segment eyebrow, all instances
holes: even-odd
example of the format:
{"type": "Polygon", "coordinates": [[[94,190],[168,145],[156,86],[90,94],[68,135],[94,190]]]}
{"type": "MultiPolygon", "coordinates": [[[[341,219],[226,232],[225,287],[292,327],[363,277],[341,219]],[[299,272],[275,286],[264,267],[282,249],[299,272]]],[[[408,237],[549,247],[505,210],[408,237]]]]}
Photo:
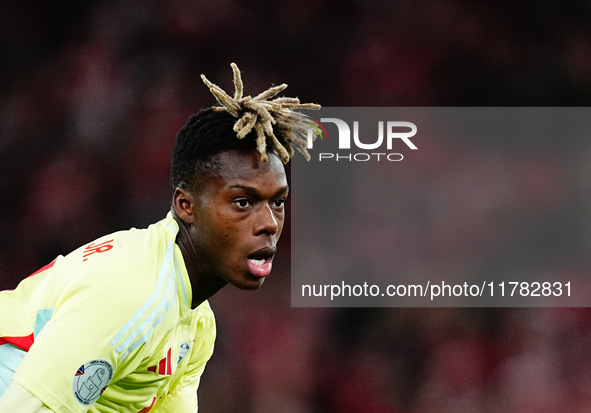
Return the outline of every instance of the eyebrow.
{"type": "MultiPolygon", "coordinates": [[[[256,189],[255,188],[239,184],[237,184],[230,186],[229,189],[237,189],[242,190],[248,194],[249,196],[257,198],[261,198],[261,196],[260,192],[256,189]]],[[[274,198],[288,191],[289,189],[289,185],[284,185],[286,186],[281,187],[278,191],[271,196],[271,198],[274,198]]]]}

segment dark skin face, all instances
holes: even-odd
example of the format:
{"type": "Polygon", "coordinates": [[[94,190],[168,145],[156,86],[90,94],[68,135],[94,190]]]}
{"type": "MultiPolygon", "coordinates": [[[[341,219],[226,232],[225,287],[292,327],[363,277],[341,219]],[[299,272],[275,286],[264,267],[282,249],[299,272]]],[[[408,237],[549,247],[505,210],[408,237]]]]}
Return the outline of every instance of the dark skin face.
{"type": "Polygon", "coordinates": [[[177,188],[173,196],[173,213],[180,227],[177,242],[184,258],[191,282],[194,308],[228,283],[243,289],[251,290],[260,287],[270,272],[273,258],[285,219],[284,205],[288,195],[288,185],[283,164],[275,154],[269,154],[269,162],[262,162],[257,151],[248,152],[226,151],[216,156],[220,164],[216,171],[198,179],[199,190],[177,188]]]}

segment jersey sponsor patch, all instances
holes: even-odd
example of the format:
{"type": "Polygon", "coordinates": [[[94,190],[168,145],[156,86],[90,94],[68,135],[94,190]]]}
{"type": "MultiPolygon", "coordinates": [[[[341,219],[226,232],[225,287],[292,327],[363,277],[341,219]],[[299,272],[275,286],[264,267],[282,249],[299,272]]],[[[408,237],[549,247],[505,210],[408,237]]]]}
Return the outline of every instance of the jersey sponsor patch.
{"type": "Polygon", "coordinates": [[[166,357],[160,360],[158,364],[150,367],[147,370],[151,372],[156,372],[160,375],[172,375],[171,354],[171,348],[169,348],[166,357]]]}
{"type": "Polygon", "coordinates": [[[73,391],[78,402],[84,405],[89,405],[95,402],[105,390],[113,376],[113,367],[108,361],[100,359],[96,359],[87,362],[80,366],[74,375],[73,386],[73,391]]]}

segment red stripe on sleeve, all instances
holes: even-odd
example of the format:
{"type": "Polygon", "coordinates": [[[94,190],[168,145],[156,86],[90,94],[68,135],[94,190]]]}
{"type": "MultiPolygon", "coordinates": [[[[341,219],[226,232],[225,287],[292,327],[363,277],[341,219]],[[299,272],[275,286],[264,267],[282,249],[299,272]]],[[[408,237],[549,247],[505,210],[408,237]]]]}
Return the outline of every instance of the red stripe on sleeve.
{"type": "MultiPolygon", "coordinates": [[[[55,265],[56,260],[55,260],[49,264],[46,265],[41,268],[28,276],[25,278],[29,278],[45,271],[49,269],[55,265]]],[[[2,290],[5,291],[13,291],[15,290],[8,289],[6,290],[2,290]]],[[[2,344],[1,342],[0,344],[2,344]]]]}
{"type": "Polygon", "coordinates": [[[9,343],[13,345],[26,351],[28,351],[34,342],[34,336],[32,332],[29,336],[19,337],[0,337],[0,345],[9,343]]]}
{"type": "Polygon", "coordinates": [[[27,277],[28,278],[36,275],[49,269],[55,265],[56,260],[55,260],[50,263],[44,266],[38,270],[27,277]]]}

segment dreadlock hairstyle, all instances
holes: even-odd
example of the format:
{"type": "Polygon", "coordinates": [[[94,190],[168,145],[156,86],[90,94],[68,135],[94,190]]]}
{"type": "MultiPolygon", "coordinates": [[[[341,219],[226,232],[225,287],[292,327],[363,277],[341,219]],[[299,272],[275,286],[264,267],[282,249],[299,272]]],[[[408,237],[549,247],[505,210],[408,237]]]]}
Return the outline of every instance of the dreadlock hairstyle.
{"type": "Polygon", "coordinates": [[[310,123],[305,121],[308,117],[292,109],[320,109],[320,104],[300,103],[299,98],[275,97],[288,86],[283,84],[268,89],[255,97],[243,96],[244,88],[240,72],[236,64],[232,62],[233,80],[235,89],[233,98],[201,74],[202,79],[221,106],[216,106],[201,111],[191,116],[186,124],[177,135],[176,142],[171,151],[171,168],[170,179],[173,189],[180,186],[188,187],[193,184],[195,172],[204,168],[209,169],[214,168],[213,159],[214,155],[227,150],[251,151],[256,149],[261,155],[261,161],[268,161],[267,150],[274,150],[284,163],[288,163],[296,148],[308,161],[310,157],[306,149],[308,128],[312,130],[313,138],[316,138],[314,128],[309,128],[310,123]]]}

